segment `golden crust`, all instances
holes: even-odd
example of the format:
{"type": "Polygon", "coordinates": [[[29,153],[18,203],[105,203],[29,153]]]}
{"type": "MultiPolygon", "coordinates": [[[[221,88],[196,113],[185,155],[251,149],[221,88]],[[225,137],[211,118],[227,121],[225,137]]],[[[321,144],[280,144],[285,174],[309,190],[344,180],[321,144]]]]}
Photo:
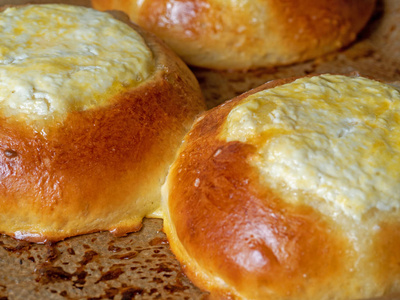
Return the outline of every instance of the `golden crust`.
{"type": "Polygon", "coordinates": [[[226,142],[219,138],[224,123],[231,109],[255,92],[292,82],[294,78],[270,82],[201,115],[186,136],[178,157],[172,166],[163,189],[164,229],[169,239],[171,248],[183,266],[190,279],[198,286],[209,291],[214,298],[279,299],[365,299],[374,297],[398,295],[400,278],[400,246],[398,213],[395,218],[390,212],[367,216],[354,236],[333,217],[323,214],[310,206],[292,204],[284,201],[261,181],[259,171],[248,163],[247,159],[255,150],[254,146],[237,141],[226,142]],[[373,221],[380,229],[372,232],[369,219],[373,221]]]}
{"type": "Polygon", "coordinates": [[[205,108],[200,89],[194,76],[180,59],[154,36],[145,32],[135,25],[130,24],[134,30],[139,32],[154,55],[156,71],[150,78],[138,86],[115,96],[110,105],[90,110],[71,112],[63,121],[46,122],[45,134],[36,131],[34,127],[4,117],[0,118],[0,232],[35,242],[56,241],[74,235],[108,229],[116,234],[122,234],[140,229],[142,218],[153,213],[160,206],[160,188],[185,132],[190,128],[195,116],[205,108]]]}
{"type": "Polygon", "coordinates": [[[294,0],[290,1],[249,1],[167,0],[149,0],[145,1],[127,0],[92,0],[93,7],[100,10],[117,9],[126,12],[132,20],[165,40],[187,63],[197,66],[218,69],[246,69],[260,67],[267,67],[294,63],[313,58],[343,47],[355,39],[356,35],[367,22],[373,11],[375,0],[360,1],[356,0],[324,1],[309,0],[305,1],[294,0]]]}

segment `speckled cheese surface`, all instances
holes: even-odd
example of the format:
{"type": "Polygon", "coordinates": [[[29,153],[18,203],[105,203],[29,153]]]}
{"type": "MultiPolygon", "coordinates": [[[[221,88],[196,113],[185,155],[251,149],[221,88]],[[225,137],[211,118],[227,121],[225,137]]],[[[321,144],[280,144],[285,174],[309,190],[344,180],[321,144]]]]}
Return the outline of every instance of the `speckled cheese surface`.
{"type": "Polygon", "coordinates": [[[333,213],[342,213],[355,219],[360,219],[371,209],[387,211],[400,208],[400,93],[395,87],[360,77],[349,77],[338,75],[324,75],[308,78],[302,78],[288,84],[253,94],[244,100],[231,111],[224,126],[222,137],[228,141],[239,141],[255,145],[257,152],[250,159],[250,163],[259,169],[263,178],[282,198],[294,203],[306,203],[310,198],[327,203],[334,208],[333,213]]]}
{"type": "Polygon", "coordinates": [[[105,105],[112,95],[124,88],[137,85],[147,79],[152,73],[154,69],[153,56],[141,36],[126,24],[113,18],[109,14],[82,7],[51,4],[8,8],[0,14],[0,110],[3,115],[23,117],[30,119],[46,118],[55,114],[63,115],[73,110],[83,110],[93,107],[105,105]]]}

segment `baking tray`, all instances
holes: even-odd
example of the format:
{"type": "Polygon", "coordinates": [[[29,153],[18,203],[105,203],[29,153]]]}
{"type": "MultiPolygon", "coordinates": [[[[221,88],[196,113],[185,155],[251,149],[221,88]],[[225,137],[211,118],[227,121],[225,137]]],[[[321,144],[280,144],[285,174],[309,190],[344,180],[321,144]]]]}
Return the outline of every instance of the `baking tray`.
{"type": "MultiPolygon", "coordinates": [[[[16,240],[6,236],[0,236],[0,300],[11,299],[177,299],[205,299],[209,295],[194,286],[182,272],[178,262],[170,251],[166,237],[162,231],[162,221],[158,219],[145,219],[141,231],[117,238],[107,232],[96,233],[70,238],[54,244],[40,245],[16,240]]],[[[375,77],[389,82],[400,81],[400,28],[398,24],[400,17],[400,0],[383,0],[378,2],[374,15],[366,28],[359,36],[356,42],[345,49],[305,63],[284,67],[256,70],[247,72],[213,71],[196,68],[192,69],[199,81],[209,108],[272,79],[303,75],[313,73],[347,73],[356,71],[363,75],[375,77]]],[[[90,2],[86,0],[56,1],[8,1],[0,0],[0,5],[12,4],[61,2],[78,5],[90,6],[90,2]]]]}

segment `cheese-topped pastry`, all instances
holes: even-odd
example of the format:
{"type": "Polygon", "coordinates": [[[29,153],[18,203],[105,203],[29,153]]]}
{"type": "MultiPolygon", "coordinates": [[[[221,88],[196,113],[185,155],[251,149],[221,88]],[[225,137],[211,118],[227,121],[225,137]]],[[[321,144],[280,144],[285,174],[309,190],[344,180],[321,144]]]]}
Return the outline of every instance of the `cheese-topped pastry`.
{"type": "Polygon", "coordinates": [[[185,138],[163,188],[164,228],[174,252],[195,284],[211,292],[215,298],[289,300],[332,300],[367,299],[385,296],[390,299],[400,295],[400,95],[396,87],[363,77],[335,75],[320,75],[301,78],[272,81],[221,105],[199,117],[185,138]]]}
{"type": "Polygon", "coordinates": [[[361,77],[353,78],[336,75],[324,75],[310,78],[303,78],[288,84],[253,94],[231,111],[227,118],[223,135],[228,142],[236,140],[253,145],[257,148],[257,153],[250,158],[251,164],[257,167],[267,184],[286,201],[303,203],[311,195],[317,199],[315,206],[321,201],[326,201],[344,213],[355,218],[360,218],[372,208],[389,211],[400,207],[400,185],[398,181],[400,175],[400,92],[392,86],[361,77]]]}
{"type": "Polygon", "coordinates": [[[156,38],[133,24],[118,19],[109,14],[78,6],[50,4],[9,7],[0,10],[0,232],[35,242],[56,241],[70,236],[102,230],[108,230],[120,234],[140,229],[142,217],[159,215],[161,186],[183,136],[204,106],[203,98],[196,79],[183,62],[156,38]]]}

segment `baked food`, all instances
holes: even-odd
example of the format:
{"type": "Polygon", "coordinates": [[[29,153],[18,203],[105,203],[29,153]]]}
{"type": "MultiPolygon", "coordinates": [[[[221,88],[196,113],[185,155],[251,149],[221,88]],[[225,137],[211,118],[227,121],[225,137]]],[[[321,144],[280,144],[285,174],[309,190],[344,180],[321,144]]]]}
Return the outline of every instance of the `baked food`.
{"type": "Polygon", "coordinates": [[[191,280],[198,286],[211,292],[214,297],[242,299],[347,299],[366,299],[383,296],[393,299],[400,294],[400,134],[400,91],[393,86],[362,77],[326,74],[295,79],[273,81],[223,104],[201,115],[186,136],[177,158],[171,167],[163,191],[164,228],[173,251],[191,280]]]}
{"type": "Polygon", "coordinates": [[[343,47],[353,41],[370,17],[376,0],[340,0],[336,1],[324,0],[292,0],[288,1],[258,0],[235,1],[179,0],[92,0],[93,7],[100,10],[116,9],[126,12],[134,22],[159,36],[189,64],[214,69],[244,69],[291,64],[313,58],[343,47]]]}
{"type": "Polygon", "coordinates": [[[49,4],[3,8],[0,14],[0,103],[0,231],[18,238],[36,242],[55,241],[74,235],[103,230],[121,234],[140,229],[142,217],[155,215],[160,205],[160,189],[185,132],[189,129],[195,117],[204,107],[203,98],[196,79],[183,62],[154,36],[145,32],[135,25],[122,22],[109,14],[85,7],[49,4]]]}

